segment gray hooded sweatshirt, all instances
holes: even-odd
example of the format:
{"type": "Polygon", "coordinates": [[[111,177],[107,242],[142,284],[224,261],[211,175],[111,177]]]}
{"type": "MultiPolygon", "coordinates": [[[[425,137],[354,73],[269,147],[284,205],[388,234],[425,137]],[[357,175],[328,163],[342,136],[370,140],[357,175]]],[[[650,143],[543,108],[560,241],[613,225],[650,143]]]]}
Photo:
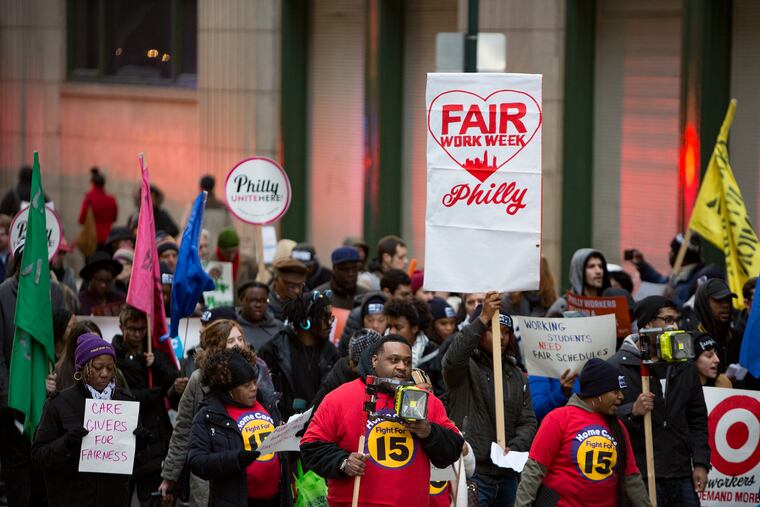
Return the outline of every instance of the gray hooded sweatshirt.
{"type": "MultiPolygon", "coordinates": [[[[600,257],[603,261],[603,280],[602,291],[610,286],[609,275],[607,268],[607,263],[605,258],[601,251],[590,248],[583,248],[576,251],[571,259],[569,275],[570,287],[571,292],[578,295],[583,295],[585,272],[585,266],[589,257],[593,255],[600,257]]],[[[546,317],[562,317],[563,312],[567,310],[567,304],[565,299],[562,295],[553,303],[547,312],[546,317]]]]}

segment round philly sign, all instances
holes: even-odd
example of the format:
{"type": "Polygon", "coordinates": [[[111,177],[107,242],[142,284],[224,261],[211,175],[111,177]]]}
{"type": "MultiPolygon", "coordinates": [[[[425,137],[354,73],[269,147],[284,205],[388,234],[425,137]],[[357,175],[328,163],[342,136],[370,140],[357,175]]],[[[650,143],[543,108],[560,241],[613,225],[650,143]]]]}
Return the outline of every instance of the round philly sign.
{"type": "Polygon", "coordinates": [[[291,189],[289,180],[284,170],[277,162],[265,157],[253,157],[239,162],[228,174],[225,185],[225,192],[228,209],[241,221],[256,225],[264,225],[273,223],[282,217],[288,209],[291,199],[291,189]]]}
{"type": "MultiPolygon", "coordinates": [[[[50,206],[45,205],[46,217],[46,232],[48,243],[48,252],[49,262],[54,257],[58,250],[60,245],[62,232],[61,224],[58,215],[50,206]]],[[[18,247],[24,244],[26,235],[29,212],[29,206],[28,206],[16,214],[11,223],[10,230],[10,243],[11,251],[15,252],[18,247]]]]}

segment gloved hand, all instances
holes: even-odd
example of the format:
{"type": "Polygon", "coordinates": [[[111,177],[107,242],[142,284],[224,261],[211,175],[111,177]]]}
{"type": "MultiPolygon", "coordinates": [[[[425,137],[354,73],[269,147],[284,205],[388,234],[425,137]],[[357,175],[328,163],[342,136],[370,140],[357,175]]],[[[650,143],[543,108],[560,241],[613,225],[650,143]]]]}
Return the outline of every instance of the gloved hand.
{"type": "Polygon", "coordinates": [[[81,442],[84,436],[90,432],[86,428],[82,427],[75,427],[67,430],[64,435],[64,443],[65,447],[69,450],[74,450],[81,445],[81,442]]]}
{"type": "Polygon", "coordinates": [[[133,432],[133,434],[136,438],[136,448],[141,449],[147,446],[150,441],[153,437],[152,432],[143,426],[137,426],[133,432]]]}
{"type": "Polygon", "coordinates": [[[242,469],[246,468],[257,459],[260,455],[259,451],[250,451],[243,449],[238,453],[238,460],[242,469]]]}

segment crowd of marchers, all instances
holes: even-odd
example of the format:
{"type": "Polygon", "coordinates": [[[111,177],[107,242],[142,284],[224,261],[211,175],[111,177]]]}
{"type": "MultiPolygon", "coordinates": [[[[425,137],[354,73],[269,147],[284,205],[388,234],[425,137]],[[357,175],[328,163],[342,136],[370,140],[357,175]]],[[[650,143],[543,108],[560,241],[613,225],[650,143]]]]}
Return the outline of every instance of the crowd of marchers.
{"type": "MultiPolygon", "coordinates": [[[[185,351],[177,363],[167,352],[149,347],[147,314],[125,303],[134,256],[140,197],[135,195],[136,211],[121,223],[115,198],[107,193],[105,177],[95,167],[78,216],[81,225],[93,221],[96,239],[82,269],[74,273],[65,257],[75,248],[89,248],[64,242],[50,263],[52,315],[56,362],[46,380],[47,404],[32,442],[19,431],[24,416],[6,405],[19,275],[23,247],[10,251],[10,221],[29,197],[31,171],[25,168],[0,202],[0,434],[1,506],[209,505],[228,506],[350,505],[358,483],[358,505],[371,506],[649,505],[644,416],[651,413],[658,506],[698,506],[711,464],[704,386],[759,389],[760,381],[736,367],[757,278],[750,278],[740,295],[731,292],[720,268],[704,262],[699,237],[675,237],[670,245],[671,267],[682,245],[686,253],[680,272],[661,274],[635,249],[627,269],[608,264],[601,250],[578,249],[568,267],[567,291],[583,297],[626,296],[634,333],[618,340],[616,353],[608,360],[592,359],[581,369],[553,378],[529,375],[522,357],[516,316],[569,318],[567,300],[559,294],[547,260],[542,258],[539,290],[530,292],[448,293],[425,291],[423,268],[409,272],[407,244],[397,236],[385,236],[374,246],[351,236],[331,252],[329,267],[319,259],[313,245],[280,239],[274,261],[262,274],[256,260],[242,253],[233,218],[214,193],[214,178],[204,175],[199,186],[209,194],[198,252],[204,266],[214,261],[231,262],[234,305],[209,307],[201,297],[195,314],[202,322],[198,346],[185,351]],[[86,399],[140,402],[132,475],[79,472],[86,399]],[[650,328],[676,328],[689,331],[696,357],[684,362],[654,361],[650,368],[651,392],[642,393],[641,352],[656,347],[650,328]],[[293,414],[314,410],[300,440],[300,451],[258,453],[257,447],[293,414]],[[497,413],[502,413],[506,440],[502,452],[529,452],[522,473],[493,464],[491,446],[497,439],[497,413]],[[427,392],[427,414],[417,419],[398,417],[399,386],[414,386],[427,392]],[[634,301],[632,274],[642,281],[664,285],[664,293],[634,301]],[[118,316],[120,333],[105,337],[92,316],[118,316]],[[494,369],[492,320],[498,312],[502,367],[494,369]],[[431,466],[455,469],[455,480],[431,481],[431,466]],[[504,399],[494,399],[494,372],[500,372],[504,399]],[[735,310],[740,297],[744,311],[735,310]]],[[[152,186],[157,245],[167,314],[178,255],[180,227],[162,206],[162,191],[152,186]]]]}

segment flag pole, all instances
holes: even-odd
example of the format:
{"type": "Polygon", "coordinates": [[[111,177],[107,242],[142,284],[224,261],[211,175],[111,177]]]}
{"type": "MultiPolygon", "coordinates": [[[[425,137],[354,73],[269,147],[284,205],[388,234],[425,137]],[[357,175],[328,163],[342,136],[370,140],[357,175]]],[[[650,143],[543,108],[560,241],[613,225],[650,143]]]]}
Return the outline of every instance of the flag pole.
{"type": "MultiPolygon", "coordinates": [[[[153,324],[150,313],[146,313],[147,319],[147,325],[146,329],[147,333],[147,351],[150,355],[152,352],[152,326],[153,324]]],[[[153,388],[153,383],[152,366],[148,368],[148,380],[149,388],[153,388]]]]}

